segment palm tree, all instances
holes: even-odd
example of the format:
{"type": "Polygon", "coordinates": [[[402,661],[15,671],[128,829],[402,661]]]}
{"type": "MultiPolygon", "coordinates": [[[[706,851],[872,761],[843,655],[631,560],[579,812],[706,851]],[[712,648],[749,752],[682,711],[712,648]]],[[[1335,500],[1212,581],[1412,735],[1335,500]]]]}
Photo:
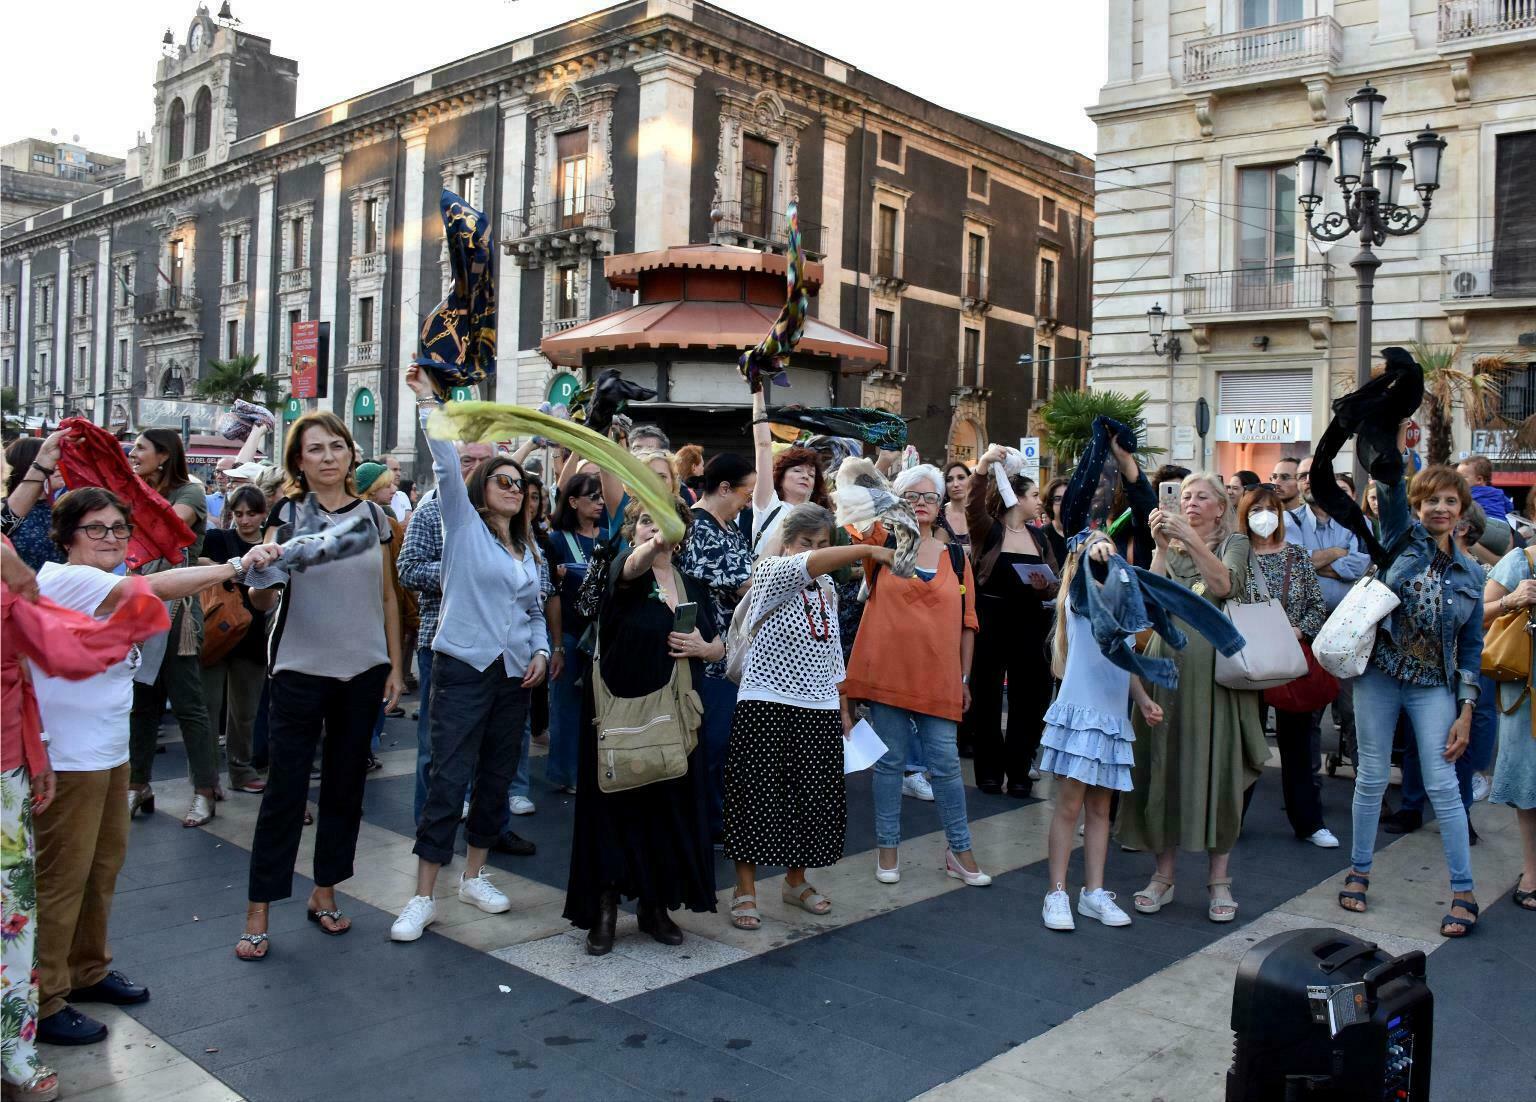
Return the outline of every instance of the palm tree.
{"type": "Polygon", "coordinates": [[[266,375],[255,370],[260,358],[255,355],[238,355],[226,360],[209,359],[207,372],[197,382],[194,389],[198,396],[223,403],[231,403],[237,399],[250,401],[261,395],[270,403],[272,383],[266,375]]]}
{"type": "Polygon", "coordinates": [[[1054,391],[1049,400],[1038,408],[1036,415],[1042,425],[1042,447],[1054,454],[1060,471],[1070,470],[1090,441],[1092,421],[1099,415],[1108,416],[1129,426],[1135,433],[1140,444],[1137,455],[1144,460],[1163,450],[1148,445],[1144,407],[1150,396],[1144,391],[1131,396],[1114,391],[1089,391],[1063,388],[1054,391]]]}
{"type": "Polygon", "coordinates": [[[1453,442],[1454,406],[1461,405],[1470,428],[1488,428],[1497,421],[1502,389],[1502,376],[1510,367],[1509,358],[1497,355],[1486,355],[1475,358],[1470,372],[1455,367],[1460,349],[1452,345],[1435,345],[1416,342],[1410,345],[1410,352],[1423,369],[1425,393],[1421,409],[1426,422],[1428,462],[1432,464],[1449,464],[1453,442]]]}

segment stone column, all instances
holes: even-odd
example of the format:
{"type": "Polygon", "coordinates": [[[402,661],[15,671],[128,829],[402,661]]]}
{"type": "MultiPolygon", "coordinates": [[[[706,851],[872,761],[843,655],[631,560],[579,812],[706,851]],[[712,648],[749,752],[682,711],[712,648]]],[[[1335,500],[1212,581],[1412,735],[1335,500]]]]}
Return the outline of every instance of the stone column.
{"type": "Polygon", "coordinates": [[[96,271],[95,340],[93,383],[90,392],[96,407],[95,423],[105,425],[109,422],[110,404],[106,395],[109,379],[108,357],[111,342],[110,323],[112,314],[111,303],[113,289],[111,279],[111,230],[109,226],[98,231],[98,258],[96,271]]]}
{"type": "Polygon", "coordinates": [[[31,382],[33,366],[31,360],[33,353],[31,335],[31,305],[33,294],[31,279],[32,260],[30,254],[23,254],[20,262],[19,285],[17,354],[18,374],[17,378],[18,398],[18,407],[24,417],[28,411],[28,403],[31,398],[31,382]]]}
{"type": "MultiPolygon", "coordinates": [[[[833,326],[840,326],[840,311],[843,270],[843,234],[846,182],[847,140],[855,128],[853,122],[828,115],[822,118],[824,136],[821,193],[821,211],[824,278],[817,300],[816,316],[822,321],[833,326]]],[[[862,203],[864,198],[858,195],[855,202],[862,203]]]]}
{"type": "Polygon", "coordinates": [[[1134,27],[1133,0],[1109,0],[1108,15],[1108,85],[1127,83],[1133,79],[1133,35],[1134,27]]]}
{"type": "Polygon", "coordinates": [[[418,351],[418,337],[423,308],[421,291],[423,264],[422,244],[425,158],[429,126],[418,125],[401,131],[406,150],[401,213],[401,244],[399,261],[401,295],[398,316],[398,349],[397,378],[393,386],[381,386],[381,404],[394,394],[396,434],[393,452],[405,465],[414,464],[417,416],[415,402],[404,386],[403,375],[418,351]]]}
{"type": "MultiPolygon", "coordinates": [[[[71,246],[67,243],[60,245],[58,252],[58,275],[55,286],[54,313],[54,339],[55,343],[52,391],[67,391],[69,365],[68,354],[69,322],[73,309],[70,303],[71,292],[70,283],[71,246]]],[[[47,408],[52,411],[52,393],[47,396],[47,408]]]]}
{"type": "MultiPolygon", "coordinates": [[[[1163,78],[1169,76],[1170,28],[1170,0],[1142,0],[1143,32],[1142,76],[1146,78],[1163,78]]],[[[1128,23],[1124,30],[1125,37],[1130,38],[1131,28],[1128,23]]],[[[1115,34],[1117,29],[1111,25],[1111,36],[1115,34]]]]}
{"type": "MultiPolygon", "coordinates": [[[[338,332],[335,325],[338,288],[339,282],[342,154],[333,152],[320,158],[324,169],[322,200],[322,233],[319,269],[320,292],[318,321],[331,325],[330,343],[331,363],[321,367],[329,372],[331,401],[333,409],[339,395],[345,401],[347,389],[342,370],[348,355],[348,344],[344,334],[338,332]]],[[[342,409],[343,420],[350,420],[350,411],[342,409]]]]}
{"type": "MultiPolygon", "coordinates": [[[[520,298],[523,269],[503,247],[496,259],[498,275],[497,302],[497,371],[494,379],[492,401],[516,403],[518,396],[518,364],[520,316],[520,298]]],[[[503,130],[501,178],[498,193],[499,213],[491,216],[504,219],[508,212],[519,210],[525,205],[528,95],[519,94],[501,101],[501,114],[503,130]]],[[[499,241],[501,225],[492,228],[499,241]]]]}
{"type": "Polygon", "coordinates": [[[637,62],[634,67],[640,83],[635,218],[635,250],[646,251],[688,243],[693,129],[694,82],[703,68],[683,59],[665,54],[657,54],[637,62]]]}
{"type": "Polygon", "coordinates": [[[251,345],[253,353],[259,357],[258,370],[275,379],[279,368],[272,351],[271,315],[272,289],[276,259],[274,255],[275,177],[270,175],[257,180],[259,191],[256,224],[256,238],[251,345]]]}

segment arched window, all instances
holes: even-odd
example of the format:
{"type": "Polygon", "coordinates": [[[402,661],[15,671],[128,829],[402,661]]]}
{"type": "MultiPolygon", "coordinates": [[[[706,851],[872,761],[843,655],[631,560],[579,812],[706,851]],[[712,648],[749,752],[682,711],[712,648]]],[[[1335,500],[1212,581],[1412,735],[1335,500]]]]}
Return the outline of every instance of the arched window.
{"type": "Polygon", "coordinates": [[[211,95],[209,89],[205,86],[198,91],[194,101],[194,125],[193,154],[205,152],[209,146],[211,131],[211,95]]]}
{"type": "Polygon", "coordinates": [[[173,99],[169,109],[166,126],[168,130],[167,151],[167,164],[176,163],[182,159],[184,142],[185,118],[185,107],[180,97],[173,99]]]}

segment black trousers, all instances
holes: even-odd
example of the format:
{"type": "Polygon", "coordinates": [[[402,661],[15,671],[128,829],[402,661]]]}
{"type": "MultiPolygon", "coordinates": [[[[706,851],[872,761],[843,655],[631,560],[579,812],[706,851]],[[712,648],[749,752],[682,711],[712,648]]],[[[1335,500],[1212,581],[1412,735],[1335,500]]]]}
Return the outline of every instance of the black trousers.
{"type": "Polygon", "coordinates": [[[1280,756],[1284,805],[1289,822],[1298,838],[1306,838],[1324,826],[1320,794],[1313,775],[1311,747],[1312,714],[1307,712],[1288,712],[1278,709],[1274,710],[1276,741],[1280,756]]]}
{"type": "Polygon", "coordinates": [[[972,667],[971,735],[977,784],[1030,785],[1028,772],[1043,734],[1043,716],[1050,703],[1052,684],[1045,648],[1048,621],[1037,612],[1026,618],[1009,615],[1006,602],[982,595],[977,605],[980,628],[976,638],[972,667]],[[1002,712],[1005,678],[1008,697],[1008,729],[1003,731],[1002,712]]]}
{"type": "Polygon", "coordinates": [[[468,845],[487,848],[495,842],[506,823],[508,790],[518,766],[530,694],[521,684],[521,676],[508,677],[500,655],[482,672],[451,656],[436,651],[432,664],[430,715],[431,760],[426,801],[417,825],[417,840],[412,852],[440,866],[451,863],[465,790],[473,782],[465,834],[468,845]]]}
{"type": "Polygon", "coordinates": [[[351,877],[362,813],[365,779],[373,729],[390,666],[380,665],[347,680],[284,671],[272,675],[269,686],[269,770],[252,845],[248,899],[253,902],[269,902],[290,897],[316,745],[324,731],[314,864],[314,882],[327,888],[351,877]]]}

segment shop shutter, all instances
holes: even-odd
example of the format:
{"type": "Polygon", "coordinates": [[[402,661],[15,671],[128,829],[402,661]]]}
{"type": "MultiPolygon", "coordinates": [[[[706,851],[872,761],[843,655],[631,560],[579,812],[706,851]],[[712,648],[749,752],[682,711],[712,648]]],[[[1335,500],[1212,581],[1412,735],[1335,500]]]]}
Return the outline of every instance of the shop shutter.
{"type": "Polygon", "coordinates": [[[1245,371],[1218,373],[1218,414],[1267,414],[1281,412],[1306,412],[1311,409],[1313,379],[1311,371],[1245,371]]]}

